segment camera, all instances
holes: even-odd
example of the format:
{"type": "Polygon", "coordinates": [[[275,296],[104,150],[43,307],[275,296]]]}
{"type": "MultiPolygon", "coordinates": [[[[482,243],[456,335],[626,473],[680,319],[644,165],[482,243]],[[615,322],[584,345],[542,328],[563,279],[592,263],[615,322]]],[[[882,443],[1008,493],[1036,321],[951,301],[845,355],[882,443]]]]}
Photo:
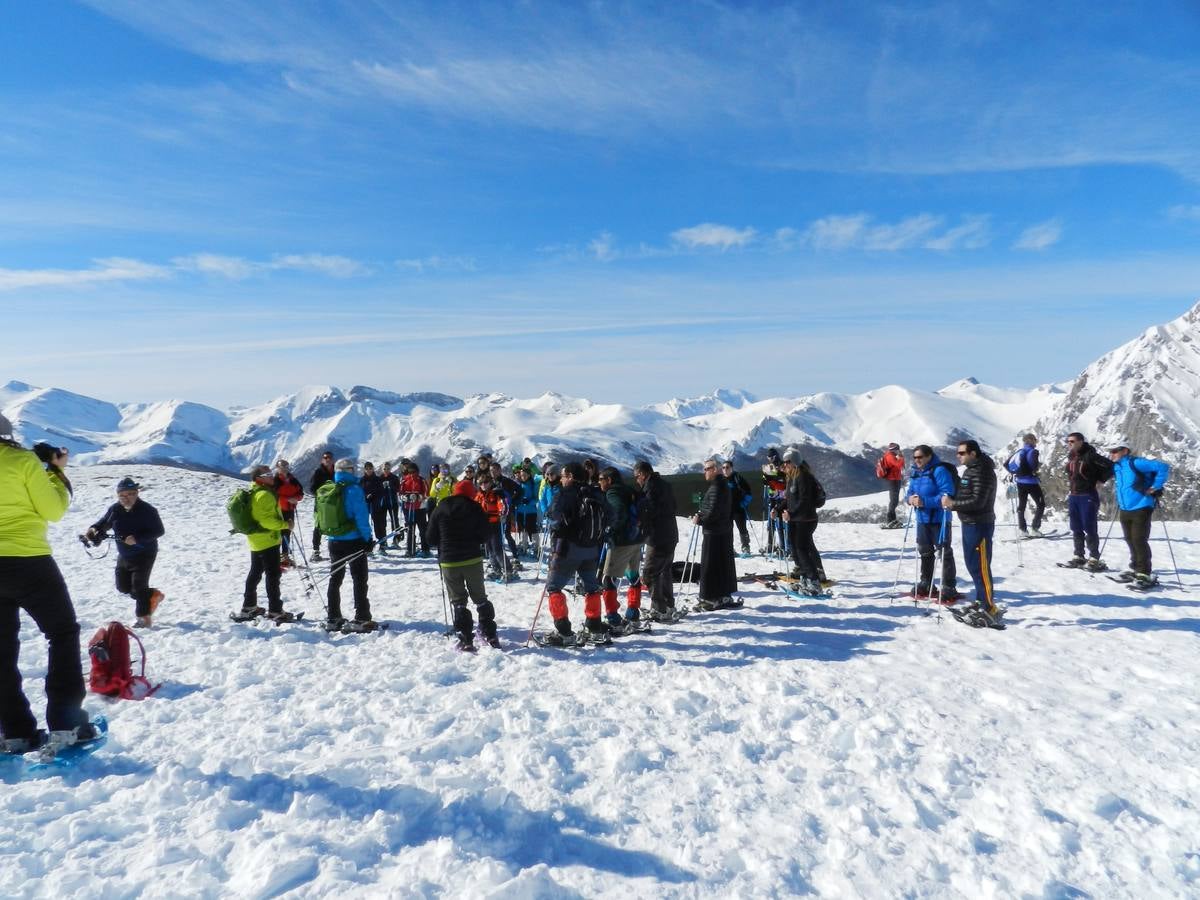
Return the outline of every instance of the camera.
{"type": "Polygon", "coordinates": [[[66,447],[55,447],[45,442],[38,442],[31,449],[45,465],[49,465],[54,462],[55,457],[68,452],[66,447]]]}

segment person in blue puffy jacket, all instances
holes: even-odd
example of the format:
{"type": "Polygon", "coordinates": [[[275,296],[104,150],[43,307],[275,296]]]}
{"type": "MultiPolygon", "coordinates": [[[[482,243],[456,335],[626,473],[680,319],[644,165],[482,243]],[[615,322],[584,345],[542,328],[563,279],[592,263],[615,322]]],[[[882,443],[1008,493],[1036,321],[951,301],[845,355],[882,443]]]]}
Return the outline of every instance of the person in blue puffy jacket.
{"type": "Polygon", "coordinates": [[[920,560],[920,574],[913,593],[914,599],[939,599],[946,604],[961,596],[957,590],[956,568],[951,539],[953,512],[942,509],[942,496],[954,497],[957,490],[957,472],[953,466],[942,462],[928,445],[919,445],[913,449],[913,460],[906,503],[916,510],[915,534],[920,560]],[[931,589],[936,556],[940,548],[942,555],[941,590],[936,593],[931,589]]]}
{"type": "Polygon", "coordinates": [[[342,500],[345,517],[354,523],[354,528],[341,535],[327,534],[331,571],[327,591],[328,617],[329,626],[337,626],[350,631],[371,631],[378,627],[372,618],[368,596],[368,557],[373,541],[370,515],[367,502],[356,472],[356,464],[352,459],[345,458],[337,460],[333,481],[342,487],[342,500]],[[340,612],[340,590],[347,568],[350,572],[353,585],[355,616],[353,622],[346,623],[340,612]]]}
{"type": "Polygon", "coordinates": [[[1114,491],[1119,511],[1118,516],[1125,540],[1130,550],[1131,560],[1128,574],[1137,586],[1146,587],[1154,583],[1151,565],[1152,561],[1149,537],[1152,516],[1169,475],[1169,465],[1163,462],[1133,456],[1126,442],[1118,441],[1107,451],[1114,466],[1114,491]]]}

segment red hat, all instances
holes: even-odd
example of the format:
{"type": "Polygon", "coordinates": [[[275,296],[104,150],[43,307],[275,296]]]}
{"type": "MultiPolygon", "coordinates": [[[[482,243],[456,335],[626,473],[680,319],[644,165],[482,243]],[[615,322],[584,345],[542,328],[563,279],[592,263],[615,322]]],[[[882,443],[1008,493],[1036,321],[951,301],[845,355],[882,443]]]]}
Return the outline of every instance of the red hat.
{"type": "Polygon", "coordinates": [[[476,492],[475,485],[467,478],[456,483],[452,491],[453,495],[465,496],[471,499],[475,498],[476,492]]]}

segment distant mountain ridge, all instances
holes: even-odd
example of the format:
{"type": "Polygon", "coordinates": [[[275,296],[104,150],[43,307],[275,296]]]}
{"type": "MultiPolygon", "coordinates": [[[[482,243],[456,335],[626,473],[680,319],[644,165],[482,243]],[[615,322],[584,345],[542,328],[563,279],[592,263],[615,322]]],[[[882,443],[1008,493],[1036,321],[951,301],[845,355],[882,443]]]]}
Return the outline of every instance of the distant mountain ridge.
{"type": "MultiPolygon", "coordinates": [[[[1184,472],[1195,471],[1200,432],[1200,303],[1177,320],[1154,328],[1096,361],[1073,381],[1027,389],[997,388],[966,377],[933,393],[889,385],[859,394],[828,393],[760,400],[742,390],[717,390],[708,395],[639,406],[602,404],[549,391],[529,400],[493,393],[461,398],[434,392],[402,393],[359,385],[346,391],[330,386],[310,386],[251,408],[224,411],[192,402],[112,403],[53,388],[40,388],[14,380],[0,388],[0,406],[26,444],[43,439],[71,447],[79,463],[151,462],[234,473],[285,456],[304,473],[324,450],[374,461],[407,457],[426,463],[443,460],[460,467],[487,449],[508,460],[591,456],[624,467],[644,457],[665,473],[693,470],[710,454],[734,459],[740,467],[756,466],[767,446],[802,445],[833,496],[874,491],[873,456],[889,442],[952,446],[964,437],[974,437],[989,451],[1005,457],[1025,430],[1056,437],[1076,429],[1102,442],[1121,432],[1142,451],[1165,458],[1184,472]]],[[[1174,500],[1190,509],[1199,505],[1192,477],[1174,500]]],[[[1058,440],[1043,441],[1050,466],[1057,465],[1058,440]]]]}

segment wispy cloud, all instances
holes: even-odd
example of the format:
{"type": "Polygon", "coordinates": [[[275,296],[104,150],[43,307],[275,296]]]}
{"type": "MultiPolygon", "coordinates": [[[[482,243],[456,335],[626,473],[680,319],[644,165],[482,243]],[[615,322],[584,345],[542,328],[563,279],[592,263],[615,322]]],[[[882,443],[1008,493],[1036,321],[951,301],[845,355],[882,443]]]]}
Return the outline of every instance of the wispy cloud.
{"type": "Polygon", "coordinates": [[[370,274],[370,267],[360,262],[343,256],[319,254],[279,254],[266,261],[254,261],[239,257],[205,253],[172,258],[172,265],[179,271],[227,278],[231,280],[242,280],[277,271],[297,271],[323,275],[336,278],[350,278],[370,274]]]}
{"type": "Polygon", "coordinates": [[[369,266],[343,256],[318,254],[288,254],[274,257],[265,267],[271,270],[289,270],[313,272],[336,278],[350,278],[370,274],[369,266]]]}
{"type": "Polygon", "coordinates": [[[1200,205],[1175,205],[1168,209],[1167,214],[1168,218],[1179,221],[1200,221],[1200,205]]]}
{"type": "Polygon", "coordinates": [[[402,270],[411,271],[421,274],[428,272],[474,272],[478,266],[472,257],[431,255],[423,258],[406,258],[396,260],[396,266],[402,270]]]}
{"type": "Polygon", "coordinates": [[[1057,219],[1052,219],[1026,228],[1020,235],[1013,245],[1013,249],[1019,250],[1039,252],[1051,247],[1061,239],[1063,228],[1061,221],[1057,219]]]}
{"type": "Polygon", "coordinates": [[[102,283],[152,280],[171,277],[172,272],[170,268],[125,258],[95,259],[93,267],[86,269],[0,269],[0,290],[13,290],[25,288],[54,287],[82,287],[102,283]]]}
{"type": "Polygon", "coordinates": [[[983,248],[991,241],[988,232],[989,217],[982,215],[966,215],[960,224],[946,229],[944,217],[924,213],[908,217],[894,223],[876,223],[872,215],[862,213],[851,215],[830,215],[814,221],[802,233],[789,227],[776,232],[776,242],[785,247],[805,245],[820,251],[842,251],[855,250],[879,252],[894,252],[918,248],[940,251],[983,248]]]}
{"type": "Polygon", "coordinates": [[[739,228],[711,223],[704,223],[695,226],[679,229],[671,233],[672,242],[692,249],[715,248],[723,252],[735,247],[743,247],[754,241],[757,231],[751,227],[739,228]]]}
{"type": "Polygon", "coordinates": [[[607,263],[616,259],[618,255],[615,245],[613,235],[606,230],[589,242],[588,249],[598,261],[607,263]]]}

